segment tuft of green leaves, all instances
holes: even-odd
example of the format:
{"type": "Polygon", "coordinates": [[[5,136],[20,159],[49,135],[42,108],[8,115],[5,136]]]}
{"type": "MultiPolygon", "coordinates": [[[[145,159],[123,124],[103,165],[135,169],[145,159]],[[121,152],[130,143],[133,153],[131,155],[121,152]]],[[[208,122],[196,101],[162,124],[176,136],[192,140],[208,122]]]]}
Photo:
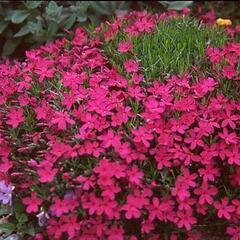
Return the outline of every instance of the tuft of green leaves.
{"type": "MultiPolygon", "coordinates": [[[[170,18],[159,22],[152,34],[143,34],[139,37],[132,37],[131,42],[132,40],[133,49],[132,53],[139,62],[140,62],[142,69],[141,69],[147,81],[154,79],[159,78],[161,74],[180,74],[191,68],[191,64],[198,68],[203,67],[205,63],[204,56],[207,45],[216,46],[222,46],[227,40],[227,36],[220,27],[212,28],[206,26],[202,26],[198,20],[186,17],[182,17],[180,18],[170,18]]],[[[120,72],[124,73],[123,62],[132,57],[128,54],[122,54],[117,51],[119,42],[127,39],[127,34],[120,30],[113,40],[104,44],[104,50],[106,54],[111,60],[113,65],[117,66],[120,72]]]]}

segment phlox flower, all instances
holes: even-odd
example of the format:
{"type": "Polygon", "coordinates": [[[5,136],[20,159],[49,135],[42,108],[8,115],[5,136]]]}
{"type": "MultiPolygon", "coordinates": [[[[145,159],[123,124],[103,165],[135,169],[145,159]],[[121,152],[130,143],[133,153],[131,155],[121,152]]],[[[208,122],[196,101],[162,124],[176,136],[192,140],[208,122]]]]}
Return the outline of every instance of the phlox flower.
{"type": "Polygon", "coordinates": [[[44,183],[48,182],[52,182],[55,176],[59,170],[60,169],[54,168],[52,168],[52,163],[51,163],[47,161],[42,161],[40,165],[39,165],[37,169],[37,173],[39,176],[39,178],[40,182],[44,183]]]}
{"type": "Polygon", "coordinates": [[[23,198],[23,200],[22,200],[25,205],[27,205],[26,211],[29,213],[34,213],[38,212],[39,208],[39,207],[42,203],[43,202],[42,199],[38,198],[35,192],[31,192],[31,196],[29,197],[23,198]]]}
{"type": "Polygon", "coordinates": [[[219,133],[220,138],[222,138],[226,143],[226,144],[230,145],[228,144],[237,144],[238,140],[238,138],[235,132],[233,132],[229,133],[227,129],[228,128],[223,128],[223,132],[221,133],[219,133]]]}
{"type": "Polygon", "coordinates": [[[139,68],[139,64],[135,61],[130,59],[131,60],[127,60],[124,64],[125,70],[126,68],[127,73],[133,73],[137,72],[139,68]]]}
{"type": "Polygon", "coordinates": [[[113,226],[112,226],[110,230],[107,231],[107,236],[108,234],[107,240],[123,240],[124,238],[124,231],[122,226],[119,226],[119,227],[115,225],[113,226]]]}
{"type": "Polygon", "coordinates": [[[196,223],[197,221],[197,219],[196,218],[192,216],[192,210],[189,210],[185,212],[181,211],[177,211],[177,218],[178,216],[177,226],[180,228],[185,227],[187,231],[191,230],[191,225],[196,223]]]}
{"type": "Polygon", "coordinates": [[[142,177],[143,177],[143,173],[140,171],[139,170],[137,166],[135,165],[134,164],[131,170],[127,170],[127,175],[130,183],[138,185],[140,185],[142,177]]]}
{"type": "Polygon", "coordinates": [[[217,201],[215,201],[213,205],[214,205],[214,206],[217,210],[218,211],[217,214],[219,218],[226,218],[224,219],[230,220],[231,216],[230,214],[234,212],[235,210],[235,206],[231,205],[229,205],[229,201],[227,197],[223,197],[225,198],[221,199],[221,202],[217,201]]]}
{"type": "Polygon", "coordinates": [[[7,124],[13,127],[14,128],[18,127],[20,123],[23,123],[25,121],[23,109],[21,108],[11,108],[7,116],[8,117],[7,124]]]}
{"type": "Polygon", "coordinates": [[[10,204],[11,206],[12,202],[12,192],[14,188],[11,184],[7,185],[3,180],[0,180],[0,203],[6,204],[10,204]]]}
{"type": "Polygon", "coordinates": [[[120,144],[121,137],[119,135],[115,135],[112,129],[108,129],[107,133],[104,134],[100,136],[98,136],[98,139],[102,141],[101,146],[101,147],[106,148],[111,147],[109,146],[113,146],[113,147],[119,144],[120,144]]]}
{"type": "Polygon", "coordinates": [[[52,213],[58,217],[62,216],[62,215],[71,211],[77,207],[78,205],[77,201],[75,199],[71,198],[60,199],[59,197],[55,197],[54,199],[54,203],[50,206],[50,210],[52,213]]]}
{"type": "Polygon", "coordinates": [[[240,238],[240,226],[239,226],[233,225],[235,226],[231,226],[227,227],[227,231],[226,229],[227,234],[231,236],[231,240],[239,240],[240,238]]]}
{"type": "Polygon", "coordinates": [[[59,130],[65,130],[67,126],[67,123],[71,124],[69,125],[74,125],[75,123],[75,121],[69,117],[69,115],[65,112],[55,112],[53,119],[52,118],[51,123],[59,125],[58,126],[59,130]]]}
{"type": "Polygon", "coordinates": [[[206,182],[210,181],[214,182],[216,177],[218,177],[222,174],[220,174],[220,170],[218,168],[211,164],[209,164],[204,167],[206,168],[201,168],[197,171],[203,176],[203,181],[206,182]]]}
{"type": "Polygon", "coordinates": [[[208,183],[207,182],[203,182],[201,187],[199,188],[194,189],[194,193],[197,195],[199,195],[199,204],[201,204],[201,205],[205,203],[212,204],[214,200],[213,201],[213,197],[217,194],[218,191],[216,187],[208,185],[208,183]]]}
{"type": "Polygon", "coordinates": [[[234,199],[233,198],[232,203],[236,208],[236,211],[235,211],[238,216],[240,216],[240,200],[238,199],[234,199]]]}
{"type": "Polygon", "coordinates": [[[147,131],[144,127],[140,126],[139,128],[135,130],[133,128],[132,132],[134,136],[133,141],[137,143],[141,142],[143,143],[145,147],[149,147],[150,145],[149,141],[153,139],[153,135],[147,131]]]}
{"type": "Polygon", "coordinates": [[[62,219],[63,222],[62,227],[62,231],[66,232],[68,234],[68,238],[71,239],[72,239],[77,236],[81,227],[81,225],[77,220],[77,215],[75,214],[74,214],[66,216],[64,214],[61,219],[62,219]]]}
{"type": "Polygon", "coordinates": [[[154,26],[154,20],[150,18],[144,17],[140,19],[135,22],[135,26],[136,26],[139,32],[147,32],[147,33],[151,32],[151,31],[154,26]]]}
{"type": "Polygon", "coordinates": [[[122,41],[120,43],[119,41],[118,50],[119,52],[124,53],[129,52],[127,51],[131,50],[132,46],[131,42],[129,41],[126,42],[122,41]]]}
{"type": "Polygon", "coordinates": [[[235,164],[239,166],[240,166],[240,155],[239,146],[236,144],[234,144],[230,149],[226,151],[226,154],[228,158],[228,162],[230,165],[235,164]]]}
{"type": "Polygon", "coordinates": [[[127,203],[123,205],[121,209],[125,211],[126,211],[126,213],[125,215],[127,219],[138,218],[140,218],[141,214],[141,208],[146,204],[148,204],[148,201],[145,199],[140,198],[136,197],[133,195],[128,195],[127,199],[127,203]]]}
{"type": "Polygon", "coordinates": [[[237,76],[237,72],[235,71],[234,66],[224,66],[222,70],[222,75],[228,79],[232,79],[237,76]]]}

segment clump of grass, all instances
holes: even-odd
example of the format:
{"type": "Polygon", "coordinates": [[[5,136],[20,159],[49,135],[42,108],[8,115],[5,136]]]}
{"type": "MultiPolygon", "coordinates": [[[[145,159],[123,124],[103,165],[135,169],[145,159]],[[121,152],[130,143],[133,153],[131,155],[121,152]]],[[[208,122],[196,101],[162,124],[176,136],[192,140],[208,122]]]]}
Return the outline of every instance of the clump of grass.
{"type": "MultiPolygon", "coordinates": [[[[190,18],[183,17],[181,18],[170,18],[159,22],[155,29],[151,34],[147,33],[137,37],[132,37],[131,39],[133,46],[133,53],[136,59],[141,62],[142,70],[146,80],[155,79],[159,77],[161,73],[172,74],[181,74],[188,70],[193,65],[199,68],[203,68],[205,63],[204,55],[206,47],[209,45],[216,47],[222,46],[227,40],[227,36],[221,28],[201,25],[198,20],[190,18]]],[[[117,51],[117,48],[120,41],[127,40],[128,36],[125,32],[121,30],[112,41],[105,42],[104,46],[104,50],[113,65],[118,67],[119,71],[123,74],[123,62],[132,57],[128,54],[122,54],[117,51]]]]}

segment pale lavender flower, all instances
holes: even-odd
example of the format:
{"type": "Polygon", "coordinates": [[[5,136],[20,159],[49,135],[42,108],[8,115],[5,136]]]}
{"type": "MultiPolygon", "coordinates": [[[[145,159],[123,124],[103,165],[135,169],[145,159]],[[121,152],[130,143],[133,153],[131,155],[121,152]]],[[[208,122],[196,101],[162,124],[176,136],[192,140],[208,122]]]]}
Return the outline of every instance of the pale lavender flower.
{"type": "Polygon", "coordinates": [[[12,203],[12,192],[14,188],[11,184],[7,185],[6,185],[4,181],[0,181],[0,203],[2,202],[3,204],[7,204],[11,205],[12,203]]]}
{"type": "Polygon", "coordinates": [[[38,223],[40,227],[47,226],[48,221],[50,217],[49,217],[48,213],[44,212],[40,212],[37,216],[38,220],[38,223]]]}

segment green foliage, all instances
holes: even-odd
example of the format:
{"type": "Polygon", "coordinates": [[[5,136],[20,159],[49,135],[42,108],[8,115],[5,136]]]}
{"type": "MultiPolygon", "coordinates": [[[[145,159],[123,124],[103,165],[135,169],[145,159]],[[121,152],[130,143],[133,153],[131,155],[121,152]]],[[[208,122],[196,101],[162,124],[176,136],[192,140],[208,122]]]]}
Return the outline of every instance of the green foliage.
{"type": "MultiPolygon", "coordinates": [[[[227,35],[219,28],[212,28],[204,26],[201,26],[197,20],[189,18],[174,18],[162,21],[158,25],[153,34],[144,34],[140,37],[132,37],[133,53],[141,63],[142,69],[146,79],[154,79],[159,77],[160,73],[173,74],[183,73],[193,65],[197,67],[203,67],[205,50],[208,44],[215,46],[221,46],[227,41],[227,35]]],[[[107,55],[112,60],[112,64],[118,66],[121,73],[124,73],[123,68],[123,62],[131,57],[126,54],[122,54],[117,51],[117,47],[120,41],[127,39],[126,32],[120,31],[112,41],[106,42],[104,48],[107,55]]]]}
{"type": "Polygon", "coordinates": [[[60,37],[66,35],[65,30],[72,29],[78,25],[88,24],[90,22],[94,24],[98,24],[103,20],[105,16],[114,15],[117,10],[123,10],[127,8],[129,2],[121,1],[118,2],[114,1],[73,1],[75,2],[67,1],[21,1],[17,2],[5,1],[0,3],[0,34],[2,41],[2,55],[7,56],[11,55],[19,45],[24,44],[32,47],[36,47],[43,43],[51,41],[57,37],[60,37]]]}
{"type": "Polygon", "coordinates": [[[182,9],[190,6],[193,2],[194,1],[157,1],[161,4],[168,9],[175,10],[182,10],[182,9]]]}
{"type": "Polygon", "coordinates": [[[32,221],[29,217],[25,212],[25,208],[22,203],[20,199],[14,199],[12,209],[13,207],[13,213],[15,214],[10,214],[9,208],[8,210],[6,206],[1,206],[0,211],[0,216],[2,216],[8,214],[10,215],[8,215],[7,220],[1,223],[0,224],[0,234],[3,233],[10,234],[14,232],[27,236],[25,234],[32,236],[34,236],[36,231],[35,230],[36,226],[33,225],[32,221]]]}

